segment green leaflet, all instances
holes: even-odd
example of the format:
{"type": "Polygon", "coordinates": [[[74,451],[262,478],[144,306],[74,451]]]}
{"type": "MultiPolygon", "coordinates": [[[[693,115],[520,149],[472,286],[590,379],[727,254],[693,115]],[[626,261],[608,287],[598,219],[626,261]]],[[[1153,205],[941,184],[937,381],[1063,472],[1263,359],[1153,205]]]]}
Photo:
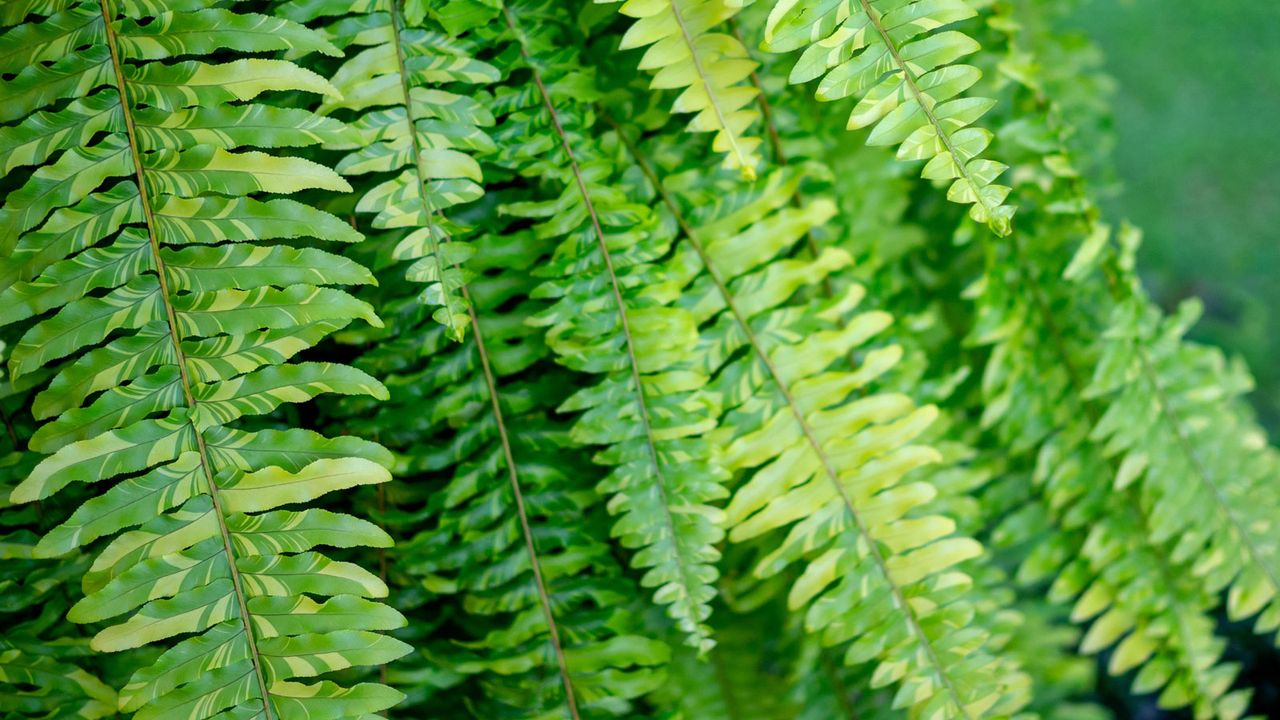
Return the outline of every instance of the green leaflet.
{"type": "Polygon", "coordinates": [[[161,253],[166,268],[171,271],[171,285],[175,290],[198,293],[235,288],[243,290],[268,285],[285,287],[304,283],[354,285],[374,282],[372,275],[364,268],[344,258],[313,248],[296,249],[284,246],[262,247],[247,245],[227,245],[216,247],[193,247],[178,251],[161,253]]]}
{"type": "Polygon", "coordinates": [[[331,215],[294,201],[279,199],[264,203],[250,198],[224,198],[215,196],[196,198],[165,196],[153,211],[158,235],[167,245],[210,244],[225,241],[236,241],[245,236],[267,239],[310,237],[341,242],[357,242],[362,238],[352,227],[331,215]]]}
{"type": "Polygon", "coordinates": [[[349,191],[351,187],[328,168],[300,158],[282,158],[258,152],[229,153],[221,149],[207,146],[197,146],[184,152],[156,150],[147,166],[148,190],[153,193],[190,197],[213,192],[240,195],[260,191],[287,194],[310,188],[317,188],[338,191],[349,191]]]}
{"type": "Polygon", "coordinates": [[[327,55],[340,56],[340,51],[318,35],[287,19],[248,13],[237,13],[217,7],[195,12],[168,13],[145,25],[126,18],[120,30],[120,51],[131,57],[153,60],[185,55],[206,55],[218,50],[235,50],[245,52],[286,49],[301,52],[321,52],[327,55]]]}
{"type": "Polygon", "coordinates": [[[255,512],[285,504],[308,502],[328,492],[364,484],[385,482],[391,477],[381,465],[361,458],[345,458],[340,460],[318,459],[295,474],[274,466],[244,475],[225,485],[226,509],[232,512],[255,512]]]}
{"type": "Polygon", "coordinates": [[[227,150],[247,146],[268,148],[302,146],[334,141],[347,137],[349,130],[339,122],[298,109],[280,108],[255,103],[239,106],[196,107],[173,112],[140,112],[135,116],[140,134],[153,146],[174,149],[200,144],[215,146],[227,150]]]}
{"type": "MultiPolygon", "coordinates": [[[[322,77],[281,59],[234,58],[236,53],[282,50],[339,53],[321,35],[289,20],[222,9],[105,2],[60,10],[32,5],[29,10],[54,16],[0,34],[0,63],[54,61],[23,68],[4,88],[9,124],[0,136],[5,168],[26,168],[0,209],[4,312],[7,366],[15,379],[48,367],[53,380],[34,398],[32,415],[49,421],[29,435],[30,450],[46,454],[9,493],[13,503],[69,496],[83,501],[30,551],[33,557],[61,556],[98,541],[94,562],[80,572],[85,595],[65,613],[72,623],[110,622],[89,643],[98,652],[116,652],[163,641],[169,648],[125,688],[119,707],[140,717],[358,717],[386,709],[402,696],[386,685],[290,681],[392,659],[409,652],[408,645],[372,632],[399,626],[395,611],[366,601],[357,608],[370,619],[327,612],[311,598],[387,595],[386,585],[357,565],[325,557],[323,547],[387,547],[391,538],[364,519],[314,508],[280,510],[281,505],[308,504],[330,491],[388,480],[386,450],[353,438],[330,440],[302,430],[233,430],[228,423],[327,393],[387,396],[379,381],[351,367],[327,362],[289,363],[290,358],[356,318],[381,325],[369,306],[333,286],[373,283],[373,275],[355,262],[312,247],[270,244],[271,239],[360,240],[359,234],[333,216],[296,201],[251,198],[247,195],[350,190],[337,173],[311,160],[237,148],[309,146],[347,136],[343,123],[298,109],[273,107],[281,91],[336,92],[322,77]],[[261,623],[248,607],[261,597],[301,609],[283,635],[269,602],[261,623]],[[150,61],[216,53],[228,63],[150,61]]],[[[86,704],[83,717],[100,717],[96,705],[86,704]]]]}

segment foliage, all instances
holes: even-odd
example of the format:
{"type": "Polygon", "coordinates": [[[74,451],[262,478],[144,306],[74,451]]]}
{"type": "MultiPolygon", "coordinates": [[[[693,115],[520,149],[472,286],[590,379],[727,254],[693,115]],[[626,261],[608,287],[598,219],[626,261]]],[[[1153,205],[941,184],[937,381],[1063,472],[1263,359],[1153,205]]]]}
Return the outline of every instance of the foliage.
{"type": "Polygon", "coordinates": [[[1186,339],[1196,305],[1166,316],[1145,295],[1134,268],[1139,231],[1103,218],[1086,182],[1105,161],[1093,50],[1046,29],[1059,9],[1038,0],[581,0],[279,0],[15,0],[0,8],[0,218],[0,406],[5,426],[0,524],[0,710],[6,718],[675,718],[1097,718],[1092,653],[1140,693],[1199,718],[1243,718],[1252,702],[1216,618],[1251,622],[1266,637],[1280,627],[1280,541],[1273,476],[1280,461],[1241,399],[1252,384],[1244,365],[1186,339]]]}

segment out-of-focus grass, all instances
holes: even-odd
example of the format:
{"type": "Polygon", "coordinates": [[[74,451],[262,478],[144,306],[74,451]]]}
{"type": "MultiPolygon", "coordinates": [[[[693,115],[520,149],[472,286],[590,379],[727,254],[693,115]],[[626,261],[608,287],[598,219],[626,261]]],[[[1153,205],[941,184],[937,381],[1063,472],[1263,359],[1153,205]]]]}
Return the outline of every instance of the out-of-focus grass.
{"type": "Polygon", "coordinates": [[[1274,438],[1280,436],[1280,3],[1251,0],[1130,0],[1094,0],[1085,2],[1069,23],[1093,37],[1107,55],[1106,70],[1117,79],[1118,91],[1114,99],[1117,140],[1115,157],[1122,193],[1107,202],[1108,215],[1130,219],[1147,231],[1140,265],[1150,288],[1166,307],[1191,294],[1205,299],[1206,317],[1196,331],[1197,336],[1246,357],[1260,384],[1253,399],[1274,438]]]}

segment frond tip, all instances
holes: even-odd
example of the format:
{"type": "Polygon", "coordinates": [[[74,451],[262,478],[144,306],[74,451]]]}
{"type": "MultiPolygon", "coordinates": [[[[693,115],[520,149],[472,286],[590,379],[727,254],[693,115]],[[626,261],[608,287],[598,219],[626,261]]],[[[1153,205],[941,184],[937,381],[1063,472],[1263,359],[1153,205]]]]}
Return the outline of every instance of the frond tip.
{"type": "MultiPolygon", "coordinates": [[[[746,134],[762,115],[754,106],[758,91],[753,85],[744,82],[758,66],[738,39],[730,33],[711,31],[728,23],[741,11],[744,2],[731,0],[627,0],[619,12],[637,20],[621,38],[620,50],[648,47],[639,64],[640,69],[655,72],[650,88],[656,89],[684,89],[673,104],[673,113],[696,113],[688,128],[691,132],[714,132],[713,150],[725,154],[724,165],[739,171],[745,179],[754,180],[761,161],[758,152],[762,139],[746,134]]],[[[598,3],[616,3],[622,0],[594,0],[598,3]]]]}
{"type": "Polygon", "coordinates": [[[973,220],[989,225],[997,235],[1009,235],[1015,207],[1004,204],[1011,188],[994,183],[1008,166],[980,157],[994,137],[988,130],[971,126],[996,104],[988,98],[958,97],[980,80],[981,72],[974,66],[954,63],[980,49],[978,43],[958,29],[929,34],[935,29],[975,16],[975,11],[962,0],[779,0],[769,15],[763,48],[774,53],[805,49],[789,76],[793,84],[821,78],[816,94],[818,100],[831,101],[853,96],[859,99],[848,121],[849,129],[872,128],[867,141],[871,145],[898,146],[897,158],[907,161],[927,161],[922,174],[925,179],[951,183],[947,199],[969,206],[973,220]]]}
{"type": "Polygon", "coordinates": [[[469,54],[466,39],[453,37],[424,18],[418,27],[409,23],[398,2],[371,5],[366,13],[348,13],[341,3],[329,7],[312,3],[287,5],[283,10],[299,21],[327,20],[331,35],[366,47],[353,54],[332,76],[338,94],[325,100],[319,112],[349,119],[353,132],[326,142],[327,148],[351,151],[337,164],[337,170],[353,180],[376,173],[356,205],[356,211],[372,215],[373,228],[394,233],[399,240],[390,254],[397,260],[413,261],[406,271],[410,278],[424,285],[419,300],[434,309],[433,316],[459,342],[470,320],[462,287],[472,275],[464,266],[474,250],[462,241],[469,229],[450,220],[445,212],[478,200],[484,195],[482,170],[473,156],[493,151],[495,145],[482,129],[495,123],[490,110],[475,96],[477,87],[499,80],[499,70],[469,54]],[[347,36],[341,28],[358,21],[365,29],[359,38],[347,36]]]}

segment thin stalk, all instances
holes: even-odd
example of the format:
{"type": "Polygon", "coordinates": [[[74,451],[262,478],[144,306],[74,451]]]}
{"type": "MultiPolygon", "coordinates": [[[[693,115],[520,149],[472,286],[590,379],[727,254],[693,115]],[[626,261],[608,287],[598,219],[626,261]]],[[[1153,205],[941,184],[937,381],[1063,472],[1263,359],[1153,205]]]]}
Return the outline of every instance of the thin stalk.
{"type": "Polygon", "coordinates": [[[570,717],[575,720],[580,718],[566,656],[561,643],[560,635],[543,575],[518,475],[517,468],[498,393],[498,389],[481,328],[467,285],[463,284],[461,288],[468,305],[473,332],[506,466],[527,553],[529,557],[536,587],[548,626],[550,639],[558,664],[570,717]]]}

